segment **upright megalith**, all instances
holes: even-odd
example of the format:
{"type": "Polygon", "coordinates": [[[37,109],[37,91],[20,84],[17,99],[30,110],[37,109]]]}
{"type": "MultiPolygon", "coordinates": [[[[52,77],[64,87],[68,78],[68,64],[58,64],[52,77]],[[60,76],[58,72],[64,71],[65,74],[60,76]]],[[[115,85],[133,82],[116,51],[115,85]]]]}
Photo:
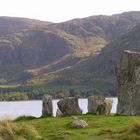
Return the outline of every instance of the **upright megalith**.
{"type": "Polygon", "coordinates": [[[72,97],[70,98],[66,98],[62,99],[57,103],[59,108],[63,115],[69,115],[67,116],[73,115],[77,115],[82,114],[82,112],[79,106],[78,102],[78,98],[72,97]]]}
{"type": "Polygon", "coordinates": [[[42,114],[44,116],[52,116],[53,113],[51,112],[53,112],[52,107],[52,96],[48,95],[44,95],[43,97],[43,101],[42,114]]]}
{"type": "Polygon", "coordinates": [[[114,100],[109,99],[105,99],[103,103],[98,105],[96,114],[103,115],[109,115],[111,112],[113,101],[114,100]]]}
{"type": "Polygon", "coordinates": [[[117,113],[121,115],[140,115],[140,53],[128,51],[124,51],[123,55],[122,56],[117,64],[116,71],[118,86],[118,102],[117,113]]]}
{"type": "Polygon", "coordinates": [[[95,113],[96,115],[97,111],[98,106],[104,103],[105,97],[101,95],[95,95],[93,96],[89,96],[88,99],[88,112],[91,113],[95,113]]]}

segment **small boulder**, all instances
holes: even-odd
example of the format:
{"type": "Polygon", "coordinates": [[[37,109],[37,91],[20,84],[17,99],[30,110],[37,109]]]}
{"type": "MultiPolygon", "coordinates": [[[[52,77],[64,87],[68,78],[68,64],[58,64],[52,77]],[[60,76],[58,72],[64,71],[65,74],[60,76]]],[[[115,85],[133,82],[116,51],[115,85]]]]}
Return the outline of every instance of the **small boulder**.
{"type": "Polygon", "coordinates": [[[44,116],[52,116],[52,96],[48,95],[44,95],[43,97],[43,101],[42,114],[44,116]]]}
{"type": "Polygon", "coordinates": [[[63,115],[69,115],[67,116],[73,115],[77,115],[82,114],[82,112],[79,106],[78,102],[78,98],[72,97],[70,98],[66,98],[62,99],[57,103],[59,108],[63,115]]]}
{"type": "Polygon", "coordinates": [[[75,128],[84,128],[88,126],[87,122],[83,120],[79,120],[76,116],[71,122],[71,126],[75,128]]]}

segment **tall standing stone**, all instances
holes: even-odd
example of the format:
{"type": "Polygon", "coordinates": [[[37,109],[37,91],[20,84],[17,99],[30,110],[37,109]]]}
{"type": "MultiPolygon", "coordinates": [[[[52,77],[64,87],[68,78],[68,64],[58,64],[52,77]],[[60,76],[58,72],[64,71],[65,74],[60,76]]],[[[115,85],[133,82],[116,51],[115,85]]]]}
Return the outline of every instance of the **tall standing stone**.
{"type": "Polygon", "coordinates": [[[57,103],[59,108],[63,115],[69,115],[67,116],[73,115],[77,115],[82,114],[82,112],[79,106],[78,102],[78,98],[72,97],[70,98],[66,98],[62,99],[57,103]]]}
{"type": "Polygon", "coordinates": [[[93,96],[89,96],[88,99],[88,112],[93,113],[97,113],[97,110],[98,106],[104,103],[105,97],[101,95],[95,95],[93,96]]]}
{"type": "Polygon", "coordinates": [[[116,72],[118,84],[118,102],[117,113],[121,115],[140,115],[140,53],[133,52],[129,51],[124,51],[124,52],[118,63],[117,62],[116,72]]]}
{"type": "Polygon", "coordinates": [[[43,97],[43,101],[42,114],[44,116],[52,116],[53,112],[52,107],[52,96],[48,95],[44,95],[43,97]]]}

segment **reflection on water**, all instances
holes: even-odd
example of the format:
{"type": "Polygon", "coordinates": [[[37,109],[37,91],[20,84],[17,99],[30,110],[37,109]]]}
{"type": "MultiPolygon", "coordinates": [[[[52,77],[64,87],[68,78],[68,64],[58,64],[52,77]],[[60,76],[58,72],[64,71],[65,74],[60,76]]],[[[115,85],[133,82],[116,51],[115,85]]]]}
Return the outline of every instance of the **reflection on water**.
{"type": "Polygon", "coordinates": [[[24,116],[22,115],[31,116],[40,117],[42,113],[42,101],[12,101],[10,102],[0,102],[0,120],[7,119],[14,119],[18,117],[19,116],[24,116]]]}
{"type": "MultiPolygon", "coordinates": [[[[30,116],[40,117],[42,114],[42,101],[40,100],[36,100],[38,101],[18,101],[4,102],[0,102],[0,120],[7,119],[14,119],[18,117],[23,115],[30,116]]],[[[86,98],[82,98],[78,100],[79,106],[81,109],[83,114],[86,114],[88,111],[88,99],[86,98]]],[[[55,101],[54,99],[52,103],[53,105],[53,116],[56,116],[56,112],[58,107],[57,104],[57,102],[61,99],[55,99],[55,101]]],[[[111,113],[116,113],[116,111],[118,100],[117,98],[110,98],[113,99],[113,104],[112,108],[111,113]]]]}
{"type": "Polygon", "coordinates": [[[88,111],[88,99],[84,98],[78,100],[79,106],[82,111],[83,114],[86,114],[88,111]]]}
{"type": "Polygon", "coordinates": [[[111,113],[116,113],[117,111],[118,99],[119,98],[110,98],[114,101],[113,102],[111,113]]]}

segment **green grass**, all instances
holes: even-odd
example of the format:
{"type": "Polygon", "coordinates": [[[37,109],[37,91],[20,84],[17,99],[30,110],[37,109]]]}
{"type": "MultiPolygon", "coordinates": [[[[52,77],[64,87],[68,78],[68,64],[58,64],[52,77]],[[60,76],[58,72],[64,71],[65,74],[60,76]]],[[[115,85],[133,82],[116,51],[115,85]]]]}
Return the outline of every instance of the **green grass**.
{"type": "Polygon", "coordinates": [[[41,135],[44,139],[45,140],[140,140],[140,137],[139,132],[140,126],[138,122],[140,122],[140,117],[117,116],[99,116],[87,115],[83,115],[78,118],[83,119],[89,124],[87,128],[80,129],[72,128],[70,126],[70,117],[61,117],[57,118],[49,117],[37,119],[27,120],[29,119],[18,121],[16,121],[16,123],[33,125],[37,130],[40,136],[41,135]],[[134,125],[135,121],[138,123],[134,125]]]}

